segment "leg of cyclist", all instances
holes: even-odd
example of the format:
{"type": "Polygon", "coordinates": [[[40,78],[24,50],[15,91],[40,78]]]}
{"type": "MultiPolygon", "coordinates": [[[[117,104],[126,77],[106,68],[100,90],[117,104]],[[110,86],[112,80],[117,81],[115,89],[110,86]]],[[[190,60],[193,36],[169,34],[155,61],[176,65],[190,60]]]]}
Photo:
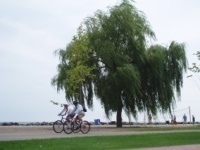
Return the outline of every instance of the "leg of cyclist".
{"type": "Polygon", "coordinates": [[[75,121],[77,125],[75,129],[76,130],[80,128],[78,127],[80,127],[82,123],[82,118],[85,116],[82,114],[81,114],[77,115],[77,117],[75,119],[75,121]]]}
{"type": "Polygon", "coordinates": [[[72,118],[76,115],[74,114],[69,114],[66,118],[67,121],[70,121],[72,119],[74,119],[72,118]]]}
{"type": "Polygon", "coordinates": [[[82,122],[82,118],[85,116],[82,115],[78,115],[77,117],[77,121],[78,119],[81,123],[82,122]]]}
{"type": "Polygon", "coordinates": [[[80,122],[82,122],[82,118],[86,115],[85,114],[83,111],[79,113],[77,117],[80,122]]]}
{"type": "Polygon", "coordinates": [[[67,123],[68,121],[67,125],[68,123],[67,127],[68,129],[71,128],[71,121],[73,118],[75,114],[69,114],[68,116],[67,114],[66,121],[67,123]]]}

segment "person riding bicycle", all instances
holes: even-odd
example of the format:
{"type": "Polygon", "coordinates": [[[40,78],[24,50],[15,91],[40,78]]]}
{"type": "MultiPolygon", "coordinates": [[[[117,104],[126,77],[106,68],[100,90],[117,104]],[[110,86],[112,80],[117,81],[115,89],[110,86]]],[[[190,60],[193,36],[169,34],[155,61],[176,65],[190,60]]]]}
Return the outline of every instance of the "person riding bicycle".
{"type": "Polygon", "coordinates": [[[67,104],[63,104],[64,108],[63,109],[58,115],[60,116],[61,115],[66,115],[66,120],[68,120],[68,121],[73,118],[75,114],[73,113],[74,107],[73,105],[71,106],[67,104]],[[63,113],[64,113],[65,114],[63,114],[63,113]]]}
{"type": "Polygon", "coordinates": [[[73,119],[77,119],[81,121],[83,120],[81,119],[85,116],[85,112],[83,110],[82,104],[81,106],[77,101],[74,101],[73,103],[75,107],[74,108],[71,113],[75,114],[73,118],[73,119]]]}

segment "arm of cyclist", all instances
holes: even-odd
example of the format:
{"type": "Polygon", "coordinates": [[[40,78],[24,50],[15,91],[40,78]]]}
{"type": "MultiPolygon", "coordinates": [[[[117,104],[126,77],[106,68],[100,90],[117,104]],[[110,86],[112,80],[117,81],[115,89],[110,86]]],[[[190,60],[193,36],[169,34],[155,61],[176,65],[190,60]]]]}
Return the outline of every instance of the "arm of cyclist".
{"type": "Polygon", "coordinates": [[[61,115],[63,116],[66,115],[66,112],[67,111],[65,107],[64,109],[58,114],[58,116],[61,116],[61,115]],[[64,112],[65,112],[65,113],[64,112]],[[63,114],[64,113],[64,114],[63,114]]]}

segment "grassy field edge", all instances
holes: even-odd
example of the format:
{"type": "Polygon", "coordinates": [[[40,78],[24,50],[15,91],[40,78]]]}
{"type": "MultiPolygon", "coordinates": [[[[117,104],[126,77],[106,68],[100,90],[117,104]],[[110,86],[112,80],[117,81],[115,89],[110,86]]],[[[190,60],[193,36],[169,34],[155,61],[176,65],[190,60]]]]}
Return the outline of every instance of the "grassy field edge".
{"type": "Polygon", "coordinates": [[[0,150],[18,149],[23,150],[46,149],[50,150],[65,149],[77,150],[78,149],[87,150],[114,149],[121,149],[144,148],[155,147],[170,146],[183,145],[200,144],[200,132],[186,132],[182,131],[184,132],[170,133],[154,133],[137,135],[107,136],[99,136],[79,137],[63,138],[41,139],[28,140],[14,141],[0,141],[0,150]]]}

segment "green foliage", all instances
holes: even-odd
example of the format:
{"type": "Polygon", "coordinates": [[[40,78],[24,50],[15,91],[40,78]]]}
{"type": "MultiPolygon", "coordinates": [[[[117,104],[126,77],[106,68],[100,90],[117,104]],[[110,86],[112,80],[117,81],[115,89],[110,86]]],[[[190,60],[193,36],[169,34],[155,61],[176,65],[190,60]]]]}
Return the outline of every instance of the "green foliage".
{"type": "Polygon", "coordinates": [[[174,41],[170,43],[169,47],[164,47],[160,45],[153,45],[149,47],[147,41],[155,39],[155,35],[150,26],[144,14],[136,9],[129,1],[125,0],[122,3],[111,8],[106,12],[99,11],[92,17],[87,18],[85,23],[90,41],[90,45],[93,47],[99,62],[97,67],[98,71],[98,78],[94,82],[96,94],[101,101],[107,115],[111,115],[113,111],[120,111],[119,106],[124,109],[128,116],[132,114],[136,119],[138,111],[145,111],[150,112],[156,115],[158,110],[165,111],[170,111],[175,101],[174,89],[176,89],[178,95],[180,98],[180,89],[183,83],[183,73],[186,69],[187,63],[185,53],[185,45],[174,42],[174,41]]]}
{"type": "Polygon", "coordinates": [[[78,29],[78,33],[65,50],[60,50],[59,53],[61,62],[58,66],[58,75],[52,79],[52,84],[57,86],[57,90],[65,89],[67,98],[71,99],[79,97],[81,99],[86,99],[89,106],[92,107],[93,102],[92,99],[94,93],[104,107],[105,112],[108,118],[113,112],[117,112],[117,126],[122,127],[121,116],[122,110],[124,110],[128,116],[133,115],[136,119],[138,112],[146,111],[155,115],[156,115],[159,110],[163,112],[171,110],[175,103],[175,91],[179,99],[181,94],[181,88],[183,85],[183,74],[187,67],[187,62],[184,43],[179,43],[172,41],[168,47],[166,47],[159,45],[149,45],[149,41],[156,39],[151,27],[144,14],[135,8],[129,0],[123,0],[120,4],[109,8],[107,12],[98,11],[91,17],[86,18],[82,26],[78,29]]]}
{"type": "Polygon", "coordinates": [[[137,109],[137,105],[140,105],[141,109],[144,109],[144,105],[142,105],[141,101],[138,99],[142,93],[140,90],[140,85],[141,81],[140,74],[138,67],[140,67],[144,62],[144,58],[146,46],[146,42],[148,37],[155,39],[154,33],[151,29],[146,19],[144,14],[136,9],[129,1],[122,1],[122,3],[111,8],[110,8],[108,12],[97,11],[94,17],[89,17],[85,22],[90,42],[96,53],[97,59],[99,62],[97,68],[99,70],[97,73],[97,77],[94,83],[95,87],[95,91],[97,96],[101,100],[108,118],[112,111],[118,111],[119,107],[123,107],[128,116],[131,112],[136,117],[137,109]]]}
{"type": "Polygon", "coordinates": [[[57,86],[57,90],[59,91],[65,89],[66,95],[67,100],[79,99],[80,101],[84,101],[82,97],[80,96],[84,93],[82,93],[82,85],[87,84],[87,80],[90,80],[92,77],[91,71],[95,69],[95,67],[91,62],[91,55],[93,54],[92,50],[88,45],[88,40],[87,35],[82,28],[82,26],[81,25],[78,29],[78,33],[76,37],[75,35],[72,41],[66,48],[66,50],[60,50],[56,51],[56,54],[58,54],[60,59],[60,63],[58,66],[58,75],[55,76],[52,80],[52,85],[57,86]]]}
{"type": "MultiPolygon", "coordinates": [[[[189,70],[195,73],[199,73],[200,71],[200,66],[195,63],[192,63],[192,67],[189,68],[189,70]]],[[[196,51],[198,52],[195,54],[197,57],[199,61],[200,59],[200,51],[196,51]]]]}
{"type": "Polygon", "coordinates": [[[185,46],[182,42],[182,44],[177,43],[173,41],[173,42],[170,43],[169,47],[164,47],[160,45],[154,45],[148,48],[147,52],[146,53],[146,62],[143,68],[142,69],[144,70],[142,74],[142,89],[145,94],[142,95],[142,99],[143,99],[148,111],[153,112],[151,113],[156,114],[160,107],[162,111],[169,111],[171,110],[171,106],[173,107],[175,103],[175,100],[174,89],[176,89],[178,98],[180,97],[181,93],[180,87],[181,88],[183,84],[183,74],[187,67],[187,62],[185,52],[185,46]]]}

